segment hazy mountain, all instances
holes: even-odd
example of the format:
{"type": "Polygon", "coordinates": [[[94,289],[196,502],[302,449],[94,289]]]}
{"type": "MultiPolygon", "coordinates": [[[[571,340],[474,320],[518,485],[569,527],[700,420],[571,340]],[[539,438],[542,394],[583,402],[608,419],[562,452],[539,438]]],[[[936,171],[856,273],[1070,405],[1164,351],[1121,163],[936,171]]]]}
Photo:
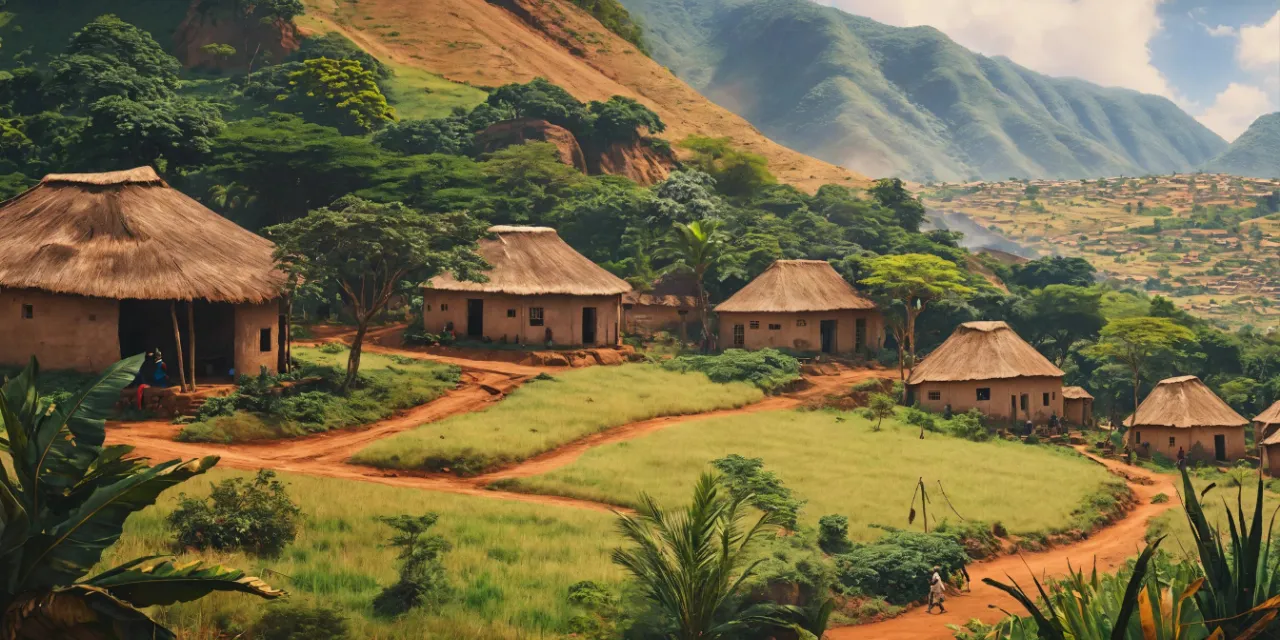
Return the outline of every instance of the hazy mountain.
{"type": "Polygon", "coordinates": [[[1280,112],[1261,116],[1220,155],[1206,165],[1206,170],[1214,172],[1264,178],[1273,178],[1280,177],[1280,112]]]}
{"type": "Polygon", "coordinates": [[[1165,173],[1195,169],[1220,153],[1227,143],[1165,98],[1117,88],[1106,88],[1076,79],[1047,77],[1002,58],[972,53],[931,27],[897,28],[803,0],[621,0],[643,23],[653,56],[713,100],[743,116],[769,136],[797,150],[872,175],[898,174],[917,179],[960,180],[1034,176],[1059,178],[1165,173]]]}

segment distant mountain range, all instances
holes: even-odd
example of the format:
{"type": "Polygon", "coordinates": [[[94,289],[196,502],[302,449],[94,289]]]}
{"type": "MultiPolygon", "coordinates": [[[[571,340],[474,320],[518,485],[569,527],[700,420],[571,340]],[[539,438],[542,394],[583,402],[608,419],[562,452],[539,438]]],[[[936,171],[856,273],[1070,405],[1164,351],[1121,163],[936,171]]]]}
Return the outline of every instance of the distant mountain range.
{"type": "Polygon", "coordinates": [[[1206,166],[1206,170],[1217,173],[1223,173],[1262,178],[1280,178],[1280,112],[1262,115],[1220,155],[1206,166]]]}
{"type": "Polygon", "coordinates": [[[768,136],[799,151],[874,176],[897,175],[919,180],[1001,179],[1011,177],[1071,178],[1194,171],[1224,151],[1228,143],[1163,97],[1035,73],[1004,58],[976,55],[931,27],[896,28],[804,0],[620,0],[642,22],[652,56],[706,96],[746,118],[768,136]]]}

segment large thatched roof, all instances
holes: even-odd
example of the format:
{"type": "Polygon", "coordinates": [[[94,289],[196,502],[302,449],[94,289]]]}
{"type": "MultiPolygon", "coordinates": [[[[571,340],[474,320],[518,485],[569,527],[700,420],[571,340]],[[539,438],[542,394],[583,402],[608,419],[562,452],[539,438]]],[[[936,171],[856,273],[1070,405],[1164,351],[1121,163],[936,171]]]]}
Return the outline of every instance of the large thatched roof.
{"type": "Polygon", "coordinates": [[[929,382],[947,382],[1035,377],[1062,377],[1064,373],[1012,330],[1007,323],[1000,321],[980,321],[961,324],[946,341],[921,361],[912,371],[906,384],[913,385],[929,382]]]}
{"type": "Polygon", "coordinates": [[[427,286],[438,290],[501,293],[516,295],[535,295],[552,294],[590,296],[617,295],[631,290],[630,285],[597,265],[573,249],[558,236],[555,230],[547,227],[495,226],[488,230],[494,237],[480,240],[477,252],[493,267],[486,271],[487,283],[460,281],[451,274],[443,274],[432,279],[427,286]]]}
{"type": "Polygon", "coordinates": [[[272,243],[236,225],[166,184],[149,166],[125,171],[89,174],[50,174],[33,188],[0,205],[0,287],[36,289],[56,293],[116,299],[205,300],[220,302],[262,302],[278,297],[283,277],[275,268],[272,243]]]}
{"type": "Polygon", "coordinates": [[[1253,422],[1263,425],[1280,425],[1280,400],[1278,400],[1269,407],[1255,417],[1253,422]]]}
{"type": "Polygon", "coordinates": [[[1087,399],[1091,400],[1095,398],[1083,388],[1078,386],[1069,386],[1063,388],[1062,393],[1063,398],[1068,399],[1087,399]]]}
{"type": "Polygon", "coordinates": [[[778,260],[739,291],[715,308],[717,312],[787,313],[794,312],[815,312],[856,309],[875,309],[874,303],[861,295],[824,260],[778,260]]]}
{"type": "Polygon", "coordinates": [[[631,291],[623,295],[623,303],[645,306],[661,306],[677,308],[694,308],[698,306],[697,286],[696,281],[692,274],[686,273],[669,273],[655,280],[652,290],[645,292],[631,291]]]}
{"type": "Polygon", "coordinates": [[[1188,375],[1162,380],[1142,402],[1135,413],[1124,421],[1127,426],[1188,428],[1197,427],[1243,427],[1249,424],[1248,420],[1236,412],[1197,377],[1188,375]]]}

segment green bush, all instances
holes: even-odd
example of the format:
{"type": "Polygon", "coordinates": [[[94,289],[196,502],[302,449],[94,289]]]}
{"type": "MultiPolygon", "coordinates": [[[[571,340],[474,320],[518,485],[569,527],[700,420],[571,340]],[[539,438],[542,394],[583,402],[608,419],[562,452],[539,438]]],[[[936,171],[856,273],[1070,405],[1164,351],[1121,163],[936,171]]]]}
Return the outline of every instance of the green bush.
{"type": "Polygon", "coordinates": [[[329,354],[335,354],[344,353],[347,349],[346,345],[336,342],[327,342],[319,347],[319,349],[322,353],[329,354]]]}
{"type": "Polygon", "coordinates": [[[750,504],[763,511],[776,514],[781,525],[795,530],[798,515],[805,501],[795,498],[790,489],[784,486],[780,478],[772,472],[763,470],[763,460],[759,458],[748,458],[735,454],[712,461],[712,465],[721,473],[720,482],[727,487],[732,495],[736,498],[751,496],[750,504]]]}
{"type": "Polygon", "coordinates": [[[1164,493],[1159,493],[1152,497],[1151,502],[1153,504],[1161,504],[1169,502],[1169,496],[1164,493]]]}
{"type": "Polygon", "coordinates": [[[848,535],[848,517],[837,514],[831,514],[820,517],[818,524],[818,545],[825,552],[833,555],[848,552],[851,546],[848,535]]]}
{"type": "Polygon", "coordinates": [[[619,626],[625,614],[616,596],[602,586],[592,581],[580,581],[568,587],[567,599],[577,612],[568,620],[568,631],[575,637],[591,640],[613,640],[619,637],[619,626]]]}
{"type": "Polygon", "coordinates": [[[850,552],[835,556],[837,579],[847,592],[870,596],[880,596],[890,603],[900,605],[923,600],[928,594],[928,580],[934,566],[940,567],[945,576],[967,565],[968,558],[964,550],[956,539],[949,535],[933,533],[928,534],[902,531],[891,531],[875,543],[854,545],[850,552]]]}
{"type": "Polygon", "coordinates": [[[939,431],[938,418],[931,412],[920,409],[918,406],[907,407],[903,414],[903,420],[908,424],[920,427],[928,431],[939,431]]]}
{"type": "Polygon", "coordinates": [[[952,419],[944,422],[944,430],[951,435],[972,441],[981,442],[990,439],[991,433],[983,423],[983,415],[977,409],[973,409],[968,412],[954,415],[952,419]]]}
{"type": "Polygon", "coordinates": [[[374,600],[373,607],[377,614],[388,617],[398,616],[418,607],[442,602],[448,597],[451,589],[441,557],[452,549],[452,545],[440,535],[426,533],[438,520],[438,514],[428,513],[422,516],[399,516],[378,518],[395,530],[388,545],[399,549],[398,558],[401,563],[398,582],[384,589],[374,600]]]}
{"type": "Polygon", "coordinates": [[[305,605],[270,606],[267,612],[254,625],[250,636],[256,640],[347,640],[350,636],[347,619],[330,607],[313,607],[305,605]]]}
{"type": "Polygon", "coordinates": [[[852,391],[862,393],[879,393],[883,391],[884,384],[883,379],[873,378],[860,381],[856,383],[852,386],[852,391]]]}
{"type": "Polygon", "coordinates": [[[748,351],[740,349],[729,349],[717,355],[680,356],[664,362],[662,366],[669,370],[683,372],[697,371],[706,374],[713,382],[724,383],[739,381],[751,383],[769,393],[800,378],[800,367],[797,359],[774,349],[764,349],[756,351],[748,351]]]}
{"type": "Polygon", "coordinates": [[[266,557],[275,557],[296,538],[300,514],[300,510],[287,495],[284,484],[277,480],[275,472],[261,469],[251,483],[241,478],[228,479],[214,486],[207,499],[198,499],[180,495],[178,508],[168,516],[167,521],[176,534],[176,544],[181,548],[212,549],[223,551],[240,550],[266,557]]]}

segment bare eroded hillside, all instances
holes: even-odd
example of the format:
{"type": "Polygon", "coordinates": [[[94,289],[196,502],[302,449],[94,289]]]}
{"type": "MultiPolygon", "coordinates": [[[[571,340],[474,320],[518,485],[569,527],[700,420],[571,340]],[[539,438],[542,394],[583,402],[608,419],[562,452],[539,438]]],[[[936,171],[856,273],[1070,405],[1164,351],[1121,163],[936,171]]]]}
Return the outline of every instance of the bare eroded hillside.
{"type": "Polygon", "coordinates": [[[675,141],[691,134],[731,137],[739,147],[765,156],[781,181],[812,191],[824,183],[865,186],[867,178],[843,168],[800,154],[769,140],[745,120],[703,97],[660,65],[636,50],[634,46],[608,32],[595,19],[564,0],[483,0],[361,0],[358,4],[344,0],[306,0],[309,9],[303,27],[340,31],[378,57],[439,74],[453,81],[491,87],[511,82],[524,82],[540,75],[564,87],[581,100],[603,100],[615,94],[636,98],[657,111],[670,128],[663,136],[675,141]]]}

